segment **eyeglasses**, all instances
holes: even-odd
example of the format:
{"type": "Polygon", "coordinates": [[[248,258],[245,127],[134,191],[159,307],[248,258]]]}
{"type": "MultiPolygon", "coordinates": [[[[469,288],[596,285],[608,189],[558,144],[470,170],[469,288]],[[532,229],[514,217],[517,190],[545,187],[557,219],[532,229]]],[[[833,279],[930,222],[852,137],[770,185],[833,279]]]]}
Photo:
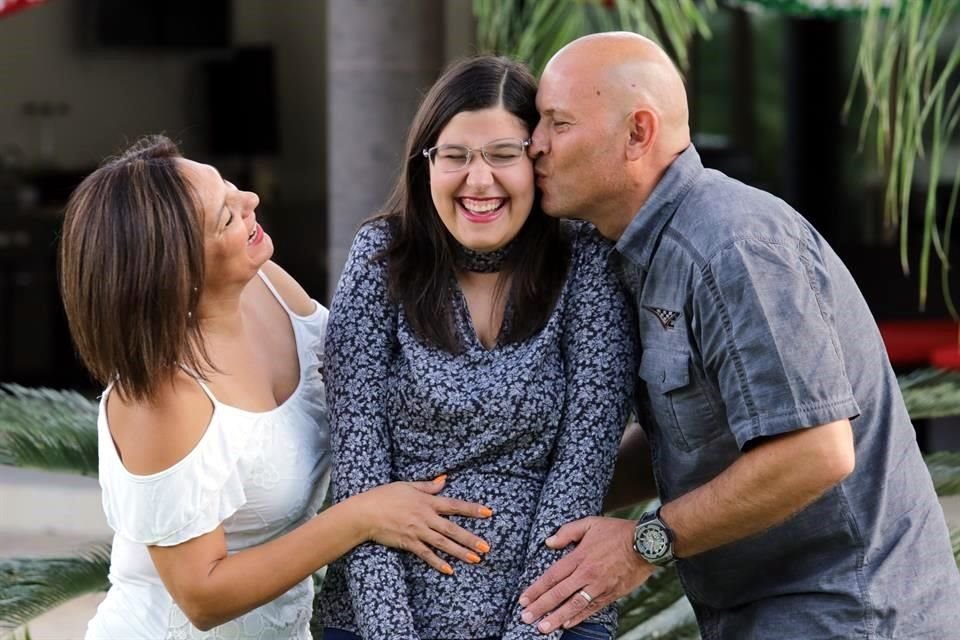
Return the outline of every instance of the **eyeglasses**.
{"type": "Polygon", "coordinates": [[[490,167],[497,168],[507,167],[517,162],[526,155],[525,148],[531,144],[531,139],[524,140],[512,138],[505,138],[491,141],[479,148],[471,148],[464,145],[450,144],[438,145],[422,151],[422,155],[427,158],[439,170],[443,172],[455,172],[465,169],[472,161],[474,152],[478,151],[484,160],[490,167]]]}

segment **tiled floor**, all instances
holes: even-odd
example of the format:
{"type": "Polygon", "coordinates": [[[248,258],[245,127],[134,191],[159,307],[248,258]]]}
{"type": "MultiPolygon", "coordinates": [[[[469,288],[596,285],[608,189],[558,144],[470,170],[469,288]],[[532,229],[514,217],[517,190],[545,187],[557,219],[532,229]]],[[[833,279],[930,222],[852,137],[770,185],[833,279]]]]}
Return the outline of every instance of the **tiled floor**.
{"type": "MultiPolygon", "coordinates": [[[[91,543],[109,539],[109,533],[99,511],[99,489],[95,481],[67,476],[34,473],[0,467],[0,504],[4,505],[4,517],[0,524],[0,557],[31,555],[56,555],[86,546],[91,543]],[[25,493],[38,508],[31,510],[36,533],[24,530],[27,524],[23,511],[17,519],[8,517],[7,505],[16,502],[21,505],[32,502],[22,496],[16,497],[13,492],[25,493]],[[51,519],[48,513],[64,513],[64,504],[70,504],[71,519],[51,519]],[[81,514],[77,511],[81,507],[95,512],[81,514]],[[62,498],[57,497],[56,493],[64,493],[62,498]]],[[[66,604],[33,621],[30,626],[32,640],[81,640],[87,623],[102,598],[103,594],[93,594],[66,604]]],[[[960,530],[960,495],[941,499],[947,518],[952,528],[960,530]]]]}

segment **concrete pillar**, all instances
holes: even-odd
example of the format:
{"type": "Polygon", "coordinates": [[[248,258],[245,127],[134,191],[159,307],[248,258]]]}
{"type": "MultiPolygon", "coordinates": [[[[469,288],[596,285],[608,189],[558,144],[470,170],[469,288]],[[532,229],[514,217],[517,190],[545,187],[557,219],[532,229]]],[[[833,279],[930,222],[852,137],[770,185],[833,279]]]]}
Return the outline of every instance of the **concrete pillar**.
{"type": "Polygon", "coordinates": [[[328,196],[327,223],[327,299],[331,298],[358,225],[382,206],[397,175],[406,132],[423,92],[436,78],[445,63],[445,24],[443,0],[327,0],[327,174],[328,196]]]}

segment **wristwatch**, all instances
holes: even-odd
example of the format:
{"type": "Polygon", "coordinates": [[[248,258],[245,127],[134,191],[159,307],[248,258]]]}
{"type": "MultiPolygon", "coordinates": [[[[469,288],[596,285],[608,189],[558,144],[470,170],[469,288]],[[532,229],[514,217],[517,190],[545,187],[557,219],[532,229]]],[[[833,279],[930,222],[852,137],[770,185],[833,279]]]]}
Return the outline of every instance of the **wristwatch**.
{"type": "Polygon", "coordinates": [[[648,562],[657,566],[669,566],[675,563],[676,559],[673,552],[674,533],[660,518],[661,507],[655,511],[643,513],[635,528],[633,545],[635,551],[639,554],[648,562]]]}

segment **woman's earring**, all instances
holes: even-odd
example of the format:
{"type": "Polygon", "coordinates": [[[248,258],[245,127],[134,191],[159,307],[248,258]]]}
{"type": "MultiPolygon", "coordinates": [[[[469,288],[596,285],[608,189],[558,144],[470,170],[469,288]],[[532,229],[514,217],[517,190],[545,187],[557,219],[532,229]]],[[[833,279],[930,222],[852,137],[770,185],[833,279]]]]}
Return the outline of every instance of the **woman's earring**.
{"type": "MultiPolygon", "coordinates": [[[[187,315],[188,319],[192,319],[193,315],[192,311],[188,311],[187,315]]],[[[193,286],[192,291],[195,295],[198,291],[198,287],[194,287],[193,286]]]]}

